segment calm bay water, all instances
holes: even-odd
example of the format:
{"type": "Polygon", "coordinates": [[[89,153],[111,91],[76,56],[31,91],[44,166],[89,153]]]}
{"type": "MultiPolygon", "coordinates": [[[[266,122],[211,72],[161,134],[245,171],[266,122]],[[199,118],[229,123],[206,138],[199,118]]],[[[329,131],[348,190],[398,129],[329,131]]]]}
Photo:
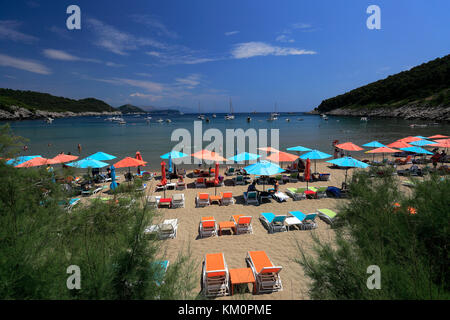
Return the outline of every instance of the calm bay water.
{"type": "MultiPolygon", "coordinates": [[[[145,161],[149,161],[149,168],[157,169],[161,160],[159,156],[170,151],[179,141],[171,141],[171,133],[178,128],[184,128],[193,132],[194,121],[198,121],[196,113],[184,115],[170,115],[171,123],[157,123],[158,115],[154,115],[149,124],[145,121],[145,116],[137,117],[133,115],[123,117],[127,123],[124,126],[104,120],[108,117],[82,117],[59,119],[55,119],[51,125],[39,120],[31,120],[10,122],[13,132],[30,140],[27,143],[28,151],[21,153],[25,155],[34,155],[39,154],[45,157],[52,157],[61,152],[78,155],[77,146],[79,142],[82,146],[82,158],[98,151],[102,151],[116,156],[120,159],[126,156],[134,156],[136,151],[140,151],[145,161]]],[[[217,114],[217,118],[213,118],[209,114],[210,123],[203,122],[203,132],[211,127],[221,130],[225,138],[225,129],[279,129],[280,143],[280,150],[284,150],[288,147],[300,145],[333,154],[332,141],[336,139],[342,142],[351,141],[359,145],[375,140],[386,144],[403,137],[411,135],[417,135],[428,136],[436,134],[450,135],[450,125],[443,123],[432,125],[432,121],[422,122],[415,120],[387,119],[369,119],[368,123],[353,117],[336,117],[330,116],[328,121],[323,120],[320,116],[299,113],[295,114],[281,113],[277,120],[270,122],[266,120],[270,114],[259,113],[250,115],[252,119],[250,123],[246,121],[248,114],[236,114],[235,120],[226,121],[223,114],[217,114]],[[424,128],[411,128],[409,125],[415,123],[429,124],[424,128]],[[288,123],[285,118],[291,119],[288,123]],[[302,117],[303,121],[297,119],[302,117]]],[[[210,142],[205,140],[203,147],[207,146],[210,142]]],[[[271,144],[269,135],[267,144],[271,144]]],[[[167,116],[160,117],[165,120],[167,116]]]]}

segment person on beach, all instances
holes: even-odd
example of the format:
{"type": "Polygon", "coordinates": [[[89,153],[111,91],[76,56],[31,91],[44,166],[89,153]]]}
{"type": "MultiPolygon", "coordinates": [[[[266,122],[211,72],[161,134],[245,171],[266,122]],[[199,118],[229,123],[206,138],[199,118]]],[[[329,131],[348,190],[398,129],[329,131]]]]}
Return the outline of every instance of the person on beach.
{"type": "Polygon", "coordinates": [[[254,180],[248,187],[247,192],[251,192],[254,191],[259,192],[256,188],[256,180],[254,180]]]}
{"type": "Polygon", "coordinates": [[[24,145],[23,148],[24,151],[27,151],[28,150],[28,146],[26,145],[24,145]]]}
{"type": "Polygon", "coordinates": [[[345,153],[343,149],[341,149],[340,152],[340,156],[341,158],[345,156],[345,153]]]}
{"type": "Polygon", "coordinates": [[[435,170],[436,170],[438,162],[441,157],[441,153],[440,155],[437,151],[431,158],[432,164],[435,170]]]}
{"type": "Polygon", "coordinates": [[[107,177],[110,178],[111,178],[111,169],[109,166],[107,169],[107,177]]]}
{"type": "Polygon", "coordinates": [[[339,153],[339,149],[336,147],[334,149],[334,157],[333,155],[334,159],[338,158],[339,153]]]}
{"type": "Polygon", "coordinates": [[[79,154],[81,154],[82,149],[81,144],[77,144],[79,145],[77,146],[79,154]]]}

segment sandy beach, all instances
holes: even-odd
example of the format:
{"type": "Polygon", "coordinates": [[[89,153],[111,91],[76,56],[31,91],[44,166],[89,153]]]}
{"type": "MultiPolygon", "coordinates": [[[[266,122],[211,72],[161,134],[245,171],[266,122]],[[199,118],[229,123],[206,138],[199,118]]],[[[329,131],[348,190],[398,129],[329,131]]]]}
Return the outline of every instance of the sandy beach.
{"type": "MultiPolygon", "coordinates": [[[[176,193],[183,193],[185,197],[185,208],[169,209],[161,208],[157,210],[156,224],[165,219],[178,219],[178,230],[176,239],[163,240],[161,259],[175,261],[180,251],[186,253],[188,248],[195,263],[196,287],[194,292],[199,293],[201,289],[201,276],[202,264],[205,254],[223,252],[229,269],[246,267],[245,257],[248,251],[264,250],[275,265],[284,267],[280,274],[283,286],[283,291],[267,294],[253,295],[249,292],[232,296],[226,296],[217,299],[309,299],[307,292],[309,279],[304,275],[302,268],[296,261],[300,256],[297,244],[301,245],[309,255],[312,251],[312,234],[317,235],[322,242],[334,242],[334,232],[328,224],[316,217],[317,228],[313,230],[300,230],[294,227],[289,231],[270,234],[259,219],[261,212],[271,212],[275,214],[286,214],[290,211],[298,210],[304,213],[312,213],[321,208],[329,208],[339,213],[339,206],[345,203],[345,199],[328,198],[294,201],[290,197],[287,202],[279,203],[272,199],[270,203],[266,202],[259,205],[244,205],[243,192],[247,190],[248,185],[242,186],[232,186],[231,181],[232,177],[225,176],[225,186],[217,187],[217,194],[227,191],[232,192],[236,201],[235,205],[223,206],[216,204],[201,208],[195,208],[195,198],[198,192],[206,192],[214,196],[214,187],[194,189],[192,185],[195,179],[186,177],[187,190],[166,190],[166,197],[170,197],[176,193]],[[228,232],[220,236],[199,239],[199,222],[203,216],[213,216],[217,222],[224,221],[229,221],[234,214],[244,214],[252,217],[253,234],[235,235],[228,232]]],[[[335,186],[340,187],[345,178],[345,169],[331,169],[328,163],[318,160],[317,165],[318,172],[331,172],[330,181],[309,182],[309,186],[335,186]]],[[[146,195],[164,196],[162,191],[155,192],[155,187],[159,180],[153,179],[147,183],[146,195]]],[[[280,190],[285,192],[287,187],[307,187],[305,182],[280,184],[280,190]]],[[[106,197],[107,193],[99,193],[93,197],[106,197]]],[[[348,180],[354,171],[359,169],[349,169],[348,174],[348,180]]],[[[123,181],[123,173],[118,173],[119,181],[123,181]]],[[[409,193],[409,188],[403,186],[399,183],[400,187],[409,193]]],[[[263,185],[257,185],[257,190],[263,190],[263,185]]],[[[398,169],[409,167],[410,165],[398,166],[398,169]]],[[[90,198],[82,198],[83,202],[88,202],[90,198]]],[[[224,175],[222,167],[219,174],[224,175]]],[[[399,181],[407,178],[398,177],[399,181]]]]}

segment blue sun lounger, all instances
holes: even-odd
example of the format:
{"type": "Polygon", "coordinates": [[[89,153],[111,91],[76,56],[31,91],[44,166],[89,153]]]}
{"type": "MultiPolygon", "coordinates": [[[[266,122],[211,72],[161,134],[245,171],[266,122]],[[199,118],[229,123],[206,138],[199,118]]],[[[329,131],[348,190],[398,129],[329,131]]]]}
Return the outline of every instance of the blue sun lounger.
{"type": "Polygon", "coordinates": [[[287,231],[286,227],[284,223],[286,219],[286,215],[276,215],[272,213],[261,213],[260,219],[262,222],[267,228],[269,232],[270,233],[287,231]]]}
{"type": "Polygon", "coordinates": [[[315,219],[317,215],[317,213],[315,213],[305,214],[299,211],[290,211],[289,214],[298,219],[301,223],[299,225],[302,230],[307,230],[317,228],[317,224],[315,223],[315,219]]]}

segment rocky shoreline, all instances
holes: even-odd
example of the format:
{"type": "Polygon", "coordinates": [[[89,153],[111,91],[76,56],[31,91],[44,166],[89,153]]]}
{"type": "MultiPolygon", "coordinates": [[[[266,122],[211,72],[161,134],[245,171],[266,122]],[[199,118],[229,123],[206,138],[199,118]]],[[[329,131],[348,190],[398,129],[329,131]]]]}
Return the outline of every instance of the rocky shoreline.
{"type": "MultiPolygon", "coordinates": [[[[375,118],[398,118],[414,120],[422,120],[445,121],[450,122],[450,106],[435,106],[413,105],[409,105],[396,108],[383,107],[377,108],[360,108],[356,109],[348,108],[339,108],[323,113],[327,115],[342,116],[372,117],[375,118]]],[[[311,114],[322,114],[316,110],[315,110],[308,113],[311,114]]]]}
{"type": "Polygon", "coordinates": [[[22,120],[35,120],[33,119],[60,118],[76,117],[85,116],[119,116],[123,114],[119,111],[111,112],[81,112],[77,113],[68,111],[66,112],[50,112],[41,110],[31,111],[25,108],[15,106],[11,106],[9,111],[4,110],[0,110],[0,120],[7,120],[11,121],[22,120]]]}

